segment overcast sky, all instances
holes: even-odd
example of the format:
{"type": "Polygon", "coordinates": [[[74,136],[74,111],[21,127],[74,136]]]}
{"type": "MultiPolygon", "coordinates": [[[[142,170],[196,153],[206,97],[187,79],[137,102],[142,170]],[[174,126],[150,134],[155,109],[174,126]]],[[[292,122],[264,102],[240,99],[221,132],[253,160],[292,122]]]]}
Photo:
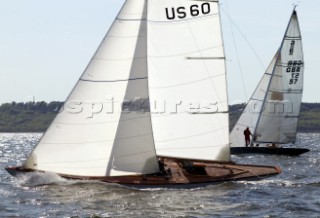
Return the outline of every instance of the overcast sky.
{"type": "MultiPolygon", "coordinates": [[[[87,65],[122,5],[125,0],[4,0],[0,0],[0,103],[13,101],[24,102],[32,100],[34,95],[36,101],[64,101],[87,65]]],[[[229,103],[244,102],[249,98],[280,44],[293,9],[293,3],[298,4],[297,9],[303,40],[305,63],[304,91],[303,102],[320,102],[320,74],[318,70],[320,62],[320,45],[319,41],[320,33],[320,0],[270,0],[266,1],[258,0],[220,0],[225,49],[227,58],[228,87],[229,91],[229,103]]]]}

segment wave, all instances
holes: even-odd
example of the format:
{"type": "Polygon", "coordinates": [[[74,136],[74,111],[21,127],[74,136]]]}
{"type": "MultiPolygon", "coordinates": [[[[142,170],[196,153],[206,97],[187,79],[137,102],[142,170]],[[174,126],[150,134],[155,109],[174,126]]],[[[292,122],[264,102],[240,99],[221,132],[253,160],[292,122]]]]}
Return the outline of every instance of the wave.
{"type": "Polygon", "coordinates": [[[30,172],[32,173],[27,173],[19,176],[19,177],[16,178],[19,185],[22,186],[32,187],[45,185],[54,184],[65,184],[63,185],[70,183],[70,181],[61,177],[57,174],[52,172],[43,172],[45,173],[39,172],[30,172]]]}

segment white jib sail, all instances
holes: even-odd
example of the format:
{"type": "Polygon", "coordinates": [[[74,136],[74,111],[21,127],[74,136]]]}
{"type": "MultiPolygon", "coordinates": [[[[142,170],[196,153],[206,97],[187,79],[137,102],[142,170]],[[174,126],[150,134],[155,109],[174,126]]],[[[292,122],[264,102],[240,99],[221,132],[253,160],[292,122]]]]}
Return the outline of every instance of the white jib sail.
{"type": "Polygon", "coordinates": [[[296,12],[294,11],[292,15],[286,32],[279,50],[272,61],[254,93],[247,104],[246,108],[233,129],[230,136],[231,146],[245,146],[243,131],[248,126],[254,135],[254,143],[294,143],[296,137],[297,127],[299,117],[303,85],[303,74],[304,64],[301,37],[301,35],[296,12]]]}
{"type": "Polygon", "coordinates": [[[221,31],[219,10],[217,2],[209,1],[169,0],[148,0],[148,55],[149,83],[153,130],[157,154],[161,156],[181,158],[220,161],[229,161],[229,137],[228,110],[225,69],[225,57],[221,31]]]}
{"type": "Polygon", "coordinates": [[[159,171],[152,132],[151,119],[149,108],[145,106],[148,101],[147,60],[147,25],[146,21],[147,13],[146,0],[127,0],[106,36],[103,40],[91,61],[69,96],[62,112],[58,114],[54,121],[44,135],[26,162],[25,167],[46,171],[52,171],[57,173],[82,176],[112,176],[155,173],[159,171]]]}

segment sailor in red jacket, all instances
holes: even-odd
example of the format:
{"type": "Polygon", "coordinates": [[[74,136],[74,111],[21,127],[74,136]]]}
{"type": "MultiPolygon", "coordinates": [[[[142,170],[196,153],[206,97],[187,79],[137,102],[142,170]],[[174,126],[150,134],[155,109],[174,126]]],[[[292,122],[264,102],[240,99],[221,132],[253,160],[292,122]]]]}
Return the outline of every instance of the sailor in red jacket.
{"type": "Polygon", "coordinates": [[[250,134],[252,137],[252,134],[249,129],[249,127],[247,127],[244,131],[245,140],[246,148],[250,143],[250,134]]]}

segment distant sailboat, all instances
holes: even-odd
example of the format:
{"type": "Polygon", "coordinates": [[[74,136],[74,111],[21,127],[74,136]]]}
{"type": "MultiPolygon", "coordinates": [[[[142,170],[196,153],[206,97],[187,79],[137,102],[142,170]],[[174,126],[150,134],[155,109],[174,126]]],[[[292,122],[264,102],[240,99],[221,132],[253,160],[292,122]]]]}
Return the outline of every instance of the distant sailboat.
{"type": "Polygon", "coordinates": [[[231,154],[248,153],[261,153],[287,155],[298,155],[309,151],[308,149],[300,148],[284,147],[278,146],[282,144],[291,144],[295,143],[303,89],[303,77],[304,65],[302,45],[300,29],[297,16],[297,12],[294,9],[292,14],[280,47],[263,76],[253,94],[247,104],[241,116],[232,131],[230,136],[231,146],[231,154]],[[245,142],[244,130],[248,127],[253,136],[251,143],[247,146],[245,142]]]}
{"type": "Polygon", "coordinates": [[[237,165],[230,161],[228,114],[224,51],[221,34],[219,7],[218,1],[162,0],[127,0],[83,74],[67,99],[64,109],[54,120],[26,161],[21,167],[9,167],[5,169],[13,175],[29,172],[54,172],[67,179],[86,179],[126,185],[149,186],[187,185],[246,179],[257,179],[281,173],[279,167],[269,166],[237,165]]]}

